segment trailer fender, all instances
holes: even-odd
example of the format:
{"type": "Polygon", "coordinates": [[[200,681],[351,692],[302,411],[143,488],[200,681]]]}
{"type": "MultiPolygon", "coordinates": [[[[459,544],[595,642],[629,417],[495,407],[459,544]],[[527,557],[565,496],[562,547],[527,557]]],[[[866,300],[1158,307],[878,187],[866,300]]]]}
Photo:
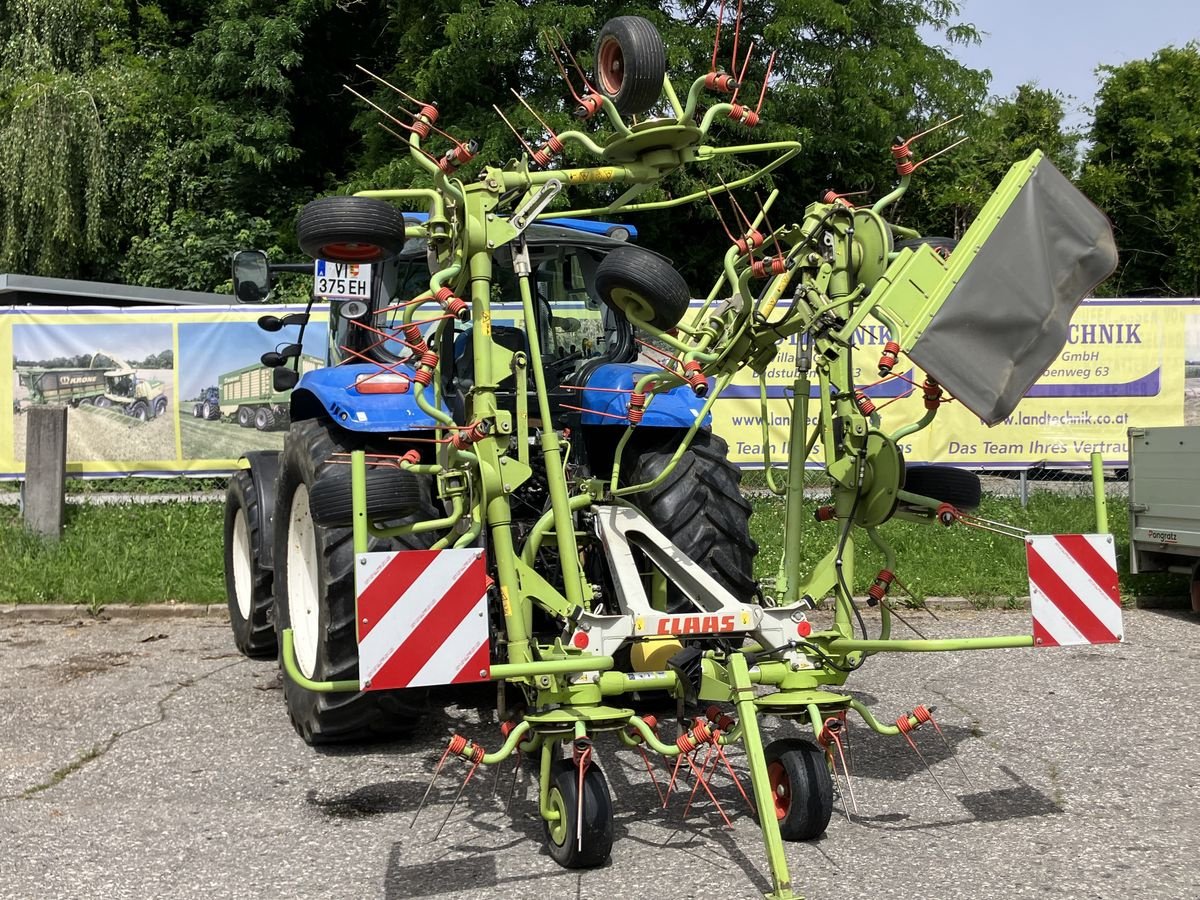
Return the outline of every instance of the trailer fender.
{"type": "Polygon", "coordinates": [[[276,481],[281,453],[277,451],[252,451],[244,454],[240,459],[247,463],[258,498],[258,510],[257,514],[260,539],[259,563],[265,570],[273,570],[273,516],[275,503],[276,481]]]}
{"type": "MultiPolygon", "coordinates": [[[[630,395],[619,391],[632,389],[644,375],[663,371],[653,365],[626,363],[609,363],[597,367],[587,378],[580,404],[587,411],[581,415],[581,424],[622,428],[629,424],[611,416],[627,417],[630,395]]],[[[656,395],[646,408],[640,427],[659,427],[690,428],[705,403],[687,386],[680,386],[656,395]]],[[[712,417],[710,412],[703,420],[702,426],[711,427],[712,417]]]]}
{"type": "MultiPolygon", "coordinates": [[[[363,433],[393,433],[434,429],[438,423],[418,406],[411,389],[402,393],[359,393],[355,386],[359,376],[380,374],[380,368],[372,364],[349,364],[315,370],[303,374],[297,386],[292,390],[289,415],[294,422],[326,415],[345,430],[363,433]]],[[[401,363],[388,370],[412,378],[416,372],[411,366],[401,363]]],[[[424,395],[432,403],[432,390],[424,395]]],[[[440,404],[439,408],[448,414],[447,406],[440,404]]]]}

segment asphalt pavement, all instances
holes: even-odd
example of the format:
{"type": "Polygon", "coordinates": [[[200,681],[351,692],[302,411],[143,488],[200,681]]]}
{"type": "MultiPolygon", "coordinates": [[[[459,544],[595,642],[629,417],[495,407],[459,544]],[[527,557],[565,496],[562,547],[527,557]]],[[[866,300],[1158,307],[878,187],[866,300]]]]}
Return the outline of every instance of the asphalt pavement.
{"type": "MultiPolygon", "coordinates": [[[[519,774],[507,812],[511,768],[476,775],[435,840],[466,768],[452,759],[414,828],[413,817],[440,752],[454,730],[494,747],[500,740],[491,711],[454,707],[433,712],[411,741],[320,753],[304,745],[287,721],[276,666],[238,657],[224,623],[210,619],[81,620],[49,624],[5,619],[0,629],[0,898],[604,898],[753,898],[769,888],[763,846],[753,819],[729,778],[715,778],[714,791],[734,822],[728,830],[710,800],[683,813],[686,798],[676,795],[664,811],[640,757],[601,737],[596,753],[614,791],[616,840],[609,865],[585,872],[561,870],[543,850],[534,783],[519,774]]],[[[1194,898],[1200,895],[1200,620],[1187,612],[1126,611],[1126,644],[1068,650],[1008,650],[953,654],[876,656],[848,684],[886,721],[919,703],[930,705],[972,784],[968,784],[932,729],[914,736],[948,798],[902,738],[883,738],[855,724],[851,736],[858,815],[848,822],[840,796],[828,832],[816,842],[786,846],[796,891],[810,898],[1194,898]]],[[[918,625],[930,636],[1019,633],[1028,629],[1028,612],[942,612],[918,625]]],[[[771,721],[768,735],[795,735],[794,725],[771,721]]]]}

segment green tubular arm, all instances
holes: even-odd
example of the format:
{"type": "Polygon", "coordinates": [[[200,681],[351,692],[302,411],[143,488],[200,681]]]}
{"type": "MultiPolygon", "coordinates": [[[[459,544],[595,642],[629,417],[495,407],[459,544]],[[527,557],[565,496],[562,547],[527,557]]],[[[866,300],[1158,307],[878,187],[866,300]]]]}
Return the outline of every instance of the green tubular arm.
{"type": "Polygon", "coordinates": [[[1009,636],[915,640],[862,640],[850,638],[837,638],[825,643],[822,648],[832,655],[861,651],[869,653],[882,652],[941,652],[973,650],[1021,648],[1034,646],[1034,639],[1030,634],[1009,636]]]}
{"type": "Polygon", "coordinates": [[[679,116],[680,121],[691,120],[695,114],[699,101],[700,96],[705,87],[706,76],[701,76],[692,83],[689,89],[687,96],[686,104],[682,112],[679,116]]]}
{"type": "Polygon", "coordinates": [[[386,200],[426,200],[429,204],[431,218],[441,221],[445,221],[444,201],[440,193],[434,189],[426,188],[367,190],[356,192],[354,196],[386,200]]]}
{"type": "MultiPolygon", "coordinates": [[[[641,717],[635,715],[630,718],[630,723],[637,731],[642,740],[647,745],[657,752],[668,757],[677,756],[680,752],[679,747],[674,744],[667,744],[660,740],[641,717]]],[[[635,746],[639,743],[636,738],[630,735],[622,728],[618,733],[623,741],[630,746],[635,746]]]]}
{"type": "Polygon", "coordinates": [[[301,688],[318,693],[355,692],[360,691],[360,683],[356,680],[332,681],[314,681],[303,675],[298,666],[295,656],[293,632],[291,628],[285,628],[282,633],[282,641],[281,658],[287,676],[301,688]]]}
{"type": "Polygon", "coordinates": [[[451,512],[443,518],[426,520],[382,529],[376,528],[371,529],[372,534],[379,537],[393,537],[414,534],[419,534],[451,528],[462,518],[464,507],[463,496],[455,494],[451,499],[451,512]]]}
{"type": "MultiPolygon", "coordinates": [[[[867,725],[879,734],[893,736],[900,733],[900,729],[894,725],[887,725],[878,721],[867,707],[860,701],[852,699],[849,704],[852,709],[859,714],[867,725]]],[[[909,724],[915,727],[919,724],[914,717],[909,716],[909,724]]]]}
{"type": "Polygon", "coordinates": [[[898,200],[907,192],[911,179],[911,175],[906,175],[901,177],[899,184],[893,191],[885,196],[875,203],[871,210],[875,214],[881,214],[884,209],[898,200]]]}
{"type": "Polygon", "coordinates": [[[707,135],[713,123],[718,115],[726,115],[733,109],[732,104],[728,103],[717,103],[707,109],[702,119],[700,126],[701,133],[707,135]]]}
{"type": "Polygon", "coordinates": [[[502,746],[492,753],[486,753],[481,760],[481,764],[491,766],[503,761],[511,756],[530,729],[530,724],[526,721],[522,721],[511,731],[502,746]]]}
{"type": "Polygon", "coordinates": [[[612,656],[581,656],[524,663],[514,663],[492,664],[490,671],[491,680],[506,680],[512,678],[534,677],[541,675],[571,674],[609,671],[616,665],[612,656]]]}
{"type": "MultiPolygon", "coordinates": [[[[553,524],[553,509],[543,514],[532,528],[521,553],[522,560],[528,565],[532,566],[539,548],[547,533],[553,524]]],[[[572,513],[586,508],[594,502],[595,498],[591,493],[581,493],[570,497],[568,503],[572,513]]]]}
{"type": "MultiPolygon", "coordinates": [[[[889,571],[894,571],[896,564],[896,556],[894,550],[877,529],[872,527],[865,529],[870,540],[884,555],[885,559],[884,568],[889,571]]],[[[881,627],[880,640],[889,640],[891,631],[891,615],[890,610],[886,602],[880,602],[881,627]]]]}
{"type": "Polygon", "coordinates": [[[933,422],[939,409],[937,407],[928,410],[916,421],[900,428],[893,434],[889,438],[894,442],[898,442],[904,438],[914,433],[921,431],[933,422]]]}
{"type": "Polygon", "coordinates": [[[414,386],[413,393],[414,400],[419,408],[436,421],[448,426],[455,426],[453,418],[449,415],[431,404],[424,396],[425,385],[416,382],[412,382],[414,386]]]}
{"type": "Polygon", "coordinates": [[[770,449],[769,430],[769,413],[767,400],[766,369],[759,374],[760,412],[763,446],[764,470],[768,487],[775,495],[782,496],[787,493],[786,487],[779,487],[775,481],[770,449]]]}
{"type": "Polygon", "coordinates": [[[679,100],[678,96],[673,85],[668,76],[664,75],[663,92],[666,96],[678,121],[682,121],[685,117],[685,111],[679,100]]]}

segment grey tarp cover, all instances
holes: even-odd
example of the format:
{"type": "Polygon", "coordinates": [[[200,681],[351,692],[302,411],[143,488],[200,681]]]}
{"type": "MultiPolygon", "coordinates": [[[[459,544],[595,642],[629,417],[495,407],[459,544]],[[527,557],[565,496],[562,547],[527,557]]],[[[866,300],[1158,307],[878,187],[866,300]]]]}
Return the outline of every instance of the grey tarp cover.
{"type": "Polygon", "coordinates": [[[909,357],[989,426],[1007,417],[1065,346],[1071,314],[1090,291],[1116,269],[1117,251],[1109,220],[1046,159],[1042,159],[937,314],[909,352],[909,357]]]}

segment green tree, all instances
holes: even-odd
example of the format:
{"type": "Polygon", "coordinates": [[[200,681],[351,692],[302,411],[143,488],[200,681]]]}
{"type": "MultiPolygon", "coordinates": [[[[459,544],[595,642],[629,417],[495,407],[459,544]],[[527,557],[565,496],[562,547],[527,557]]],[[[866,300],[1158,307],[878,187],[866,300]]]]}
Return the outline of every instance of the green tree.
{"type": "Polygon", "coordinates": [[[1148,59],[1100,69],[1105,78],[1100,90],[1091,135],[1091,143],[1080,180],[1085,191],[1112,219],[1121,253],[1117,273],[1106,283],[1105,292],[1117,296],[1200,296],[1200,46],[1193,42],[1181,48],[1166,47],[1148,59]]]}

